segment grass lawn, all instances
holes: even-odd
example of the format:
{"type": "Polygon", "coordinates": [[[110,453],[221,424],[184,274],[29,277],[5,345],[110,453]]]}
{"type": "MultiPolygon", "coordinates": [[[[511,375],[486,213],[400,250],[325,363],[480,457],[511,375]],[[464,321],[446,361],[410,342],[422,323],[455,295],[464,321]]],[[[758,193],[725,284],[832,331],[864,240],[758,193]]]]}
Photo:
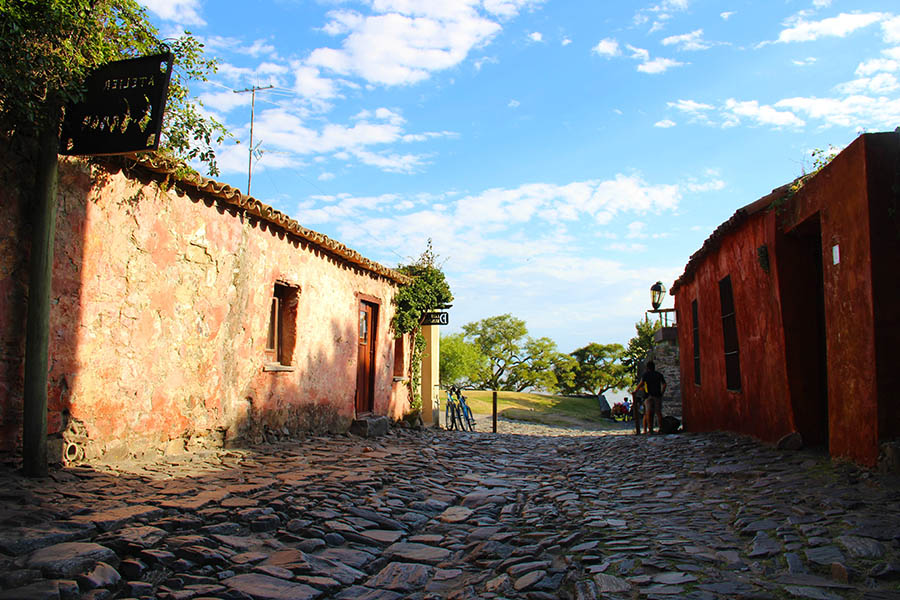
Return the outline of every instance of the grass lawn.
{"type": "MultiPolygon", "coordinates": [[[[520,392],[498,392],[498,414],[512,419],[544,423],[550,425],[574,425],[585,422],[598,423],[612,423],[612,421],[602,419],[596,398],[583,398],[520,392]]],[[[472,411],[477,415],[492,415],[492,391],[467,390],[463,392],[472,411]]],[[[446,391],[441,392],[442,408],[446,398],[446,391]]]]}

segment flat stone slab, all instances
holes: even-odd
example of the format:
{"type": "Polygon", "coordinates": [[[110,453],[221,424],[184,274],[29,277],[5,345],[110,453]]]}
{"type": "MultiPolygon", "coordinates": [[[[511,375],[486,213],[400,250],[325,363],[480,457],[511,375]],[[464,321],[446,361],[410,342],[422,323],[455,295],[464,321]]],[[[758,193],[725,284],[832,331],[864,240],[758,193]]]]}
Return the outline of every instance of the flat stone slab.
{"type": "Polygon", "coordinates": [[[321,596],[323,592],[302,583],[297,583],[259,573],[248,573],[239,575],[223,580],[222,583],[229,588],[243,593],[256,600],[312,600],[321,596]]]}
{"type": "Polygon", "coordinates": [[[887,551],[885,545],[881,542],[871,538],[848,535],[843,535],[835,539],[846,549],[850,556],[858,558],[870,558],[875,559],[883,557],[887,551]]]}
{"type": "Polygon", "coordinates": [[[391,562],[374,576],[368,579],[365,583],[366,587],[392,590],[402,592],[408,592],[418,589],[423,589],[434,571],[432,567],[415,563],[391,562]]]}
{"type": "Polygon", "coordinates": [[[418,543],[401,542],[389,546],[385,551],[386,556],[393,556],[415,562],[434,564],[447,559],[451,554],[450,550],[418,543]]]}
{"type": "Polygon", "coordinates": [[[114,551],[106,547],[95,543],[73,542],[66,542],[37,550],[28,559],[27,564],[28,568],[37,569],[44,573],[48,578],[69,578],[93,568],[100,561],[116,565],[120,562],[114,551]]]}
{"type": "Polygon", "coordinates": [[[78,522],[84,522],[93,524],[102,531],[110,531],[118,528],[139,518],[154,518],[162,515],[163,511],[160,507],[148,505],[130,505],[103,510],[80,515],[73,516],[71,521],[78,522]]]}
{"type": "Polygon", "coordinates": [[[834,563],[843,563],[845,558],[841,551],[836,546],[830,545],[807,549],[806,552],[807,559],[811,562],[825,566],[829,566],[834,563]]]}
{"type": "Polygon", "coordinates": [[[96,529],[93,523],[64,521],[41,527],[13,528],[0,532],[0,551],[13,556],[26,554],[40,548],[60,543],[81,539],[96,529]]]}
{"type": "Polygon", "coordinates": [[[391,544],[400,539],[403,535],[401,531],[387,530],[365,530],[358,533],[360,536],[378,544],[391,544]]]}
{"type": "Polygon", "coordinates": [[[451,506],[438,516],[439,520],[445,523],[457,523],[465,521],[475,512],[471,509],[463,506],[451,506]]]}
{"type": "Polygon", "coordinates": [[[598,573],[593,576],[593,578],[599,592],[604,593],[611,593],[626,592],[631,590],[632,586],[628,581],[615,576],[603,573],[598,573]]]}

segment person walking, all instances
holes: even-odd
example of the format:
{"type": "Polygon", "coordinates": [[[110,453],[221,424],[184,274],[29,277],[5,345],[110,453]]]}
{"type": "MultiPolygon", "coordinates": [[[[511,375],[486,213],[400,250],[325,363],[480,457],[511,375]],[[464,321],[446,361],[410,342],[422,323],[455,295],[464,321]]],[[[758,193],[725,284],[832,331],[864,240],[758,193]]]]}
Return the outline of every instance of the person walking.
{"type": "Polygon", "coordinates": [[[661,430],[662,424],[662,398],[667,388],[667,384],[663,375],[655,370],[655,362],[651,360],[647,363],[647,367],[639,382],[632,392],[634,393],[644,387],[646,394],[644,405],[644,432],[654,433],[653,430],[654,414],[657,418],[661,430]]]}

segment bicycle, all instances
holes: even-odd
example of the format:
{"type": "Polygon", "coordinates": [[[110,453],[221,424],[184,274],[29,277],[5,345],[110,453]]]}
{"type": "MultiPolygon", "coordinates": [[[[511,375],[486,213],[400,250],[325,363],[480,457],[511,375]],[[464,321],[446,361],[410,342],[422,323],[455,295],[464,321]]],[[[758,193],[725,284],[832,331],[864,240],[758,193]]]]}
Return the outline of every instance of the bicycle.
{"type": "Polygon", "coordinates": [[[454,430],[471,431],[475,431],[475,419],[470,407],[468,405],[465,397],[457,386],[451,386],[447,392],[447,401],[445,409],[445,421],[448,429],[454,430]]]}

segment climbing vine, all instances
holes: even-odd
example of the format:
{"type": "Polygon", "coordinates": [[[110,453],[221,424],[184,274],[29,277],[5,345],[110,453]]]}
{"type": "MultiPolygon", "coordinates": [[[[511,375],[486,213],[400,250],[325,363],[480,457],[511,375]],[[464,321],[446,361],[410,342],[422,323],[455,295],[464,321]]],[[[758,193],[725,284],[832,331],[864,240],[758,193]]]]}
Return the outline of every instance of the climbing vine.
{"type": "Polygon", "coordinates": [[[828,150],[817,148],[811,151],[811,156],[813,160],[811,171],[803,174],[791,183],[786,193],[779,198],[772,202],[769,208],[780,212],[784,207],[789,199],[799,192],[806,182],[819,172],[837,156],[840,150],[832,145],[829,145],[828,150]]]}
{"type": "Polygon", "coordinates": [[[422,400],[420,392],[421,374],[421,360],[427,343],[421,331],[423,316],[427,313],[447,306],[454,299],[443,272],[437,264],[437,257],[433,250],[430,238],[425,250],[419,258],[409,265],[400,265],[397,270],[410,278],[409,283],[402,286],[394,298],[395,312],[392,322],[395,338],[407,334],[413,334],[413,341],[410,351],[410,376],[408,382],[412,410],[420,410],[422,400]]]}

